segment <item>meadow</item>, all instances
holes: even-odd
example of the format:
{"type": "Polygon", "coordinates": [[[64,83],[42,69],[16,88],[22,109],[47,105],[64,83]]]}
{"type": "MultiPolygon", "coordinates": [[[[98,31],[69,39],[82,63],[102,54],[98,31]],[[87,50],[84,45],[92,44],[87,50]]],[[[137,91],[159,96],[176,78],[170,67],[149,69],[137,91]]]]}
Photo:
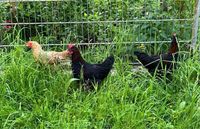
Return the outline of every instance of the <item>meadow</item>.
{"type": "Polygon", "coordinates": [[[89,62],[95,63],[105,59],[112,51],[115,56],[115,62],[114,66],[115,72],[113,75],[110,74],[99,87],[94,90],[89,92],[82,89],[82,85],[77,85],[75,81],[72,77],[70,67],[60,66],[53,67],[49,66],[41,66],[34,61],[30,51],[26,52],[23,47],[16,47],[8,52],[1,52],[0,61],[0,107],[0,128],[70,128],[68,129],[77,128],[83,129],[86,128],[106,129],[111,128],[115,129],[124,128],[130,129],[137,128],[156,128],[167,129],[171,128],[182,129],[194,128],[196,129],[200,127],[200,71],[199,55],[198,51],[186,59],[178,61],[178,66],[173,73],[170,81],[165,78],[159,79],[155,76],[151,76],[149,73],[140,71],[136,72],[132,71],[133,66],[128,64],[132,62],[125,57],[118,56],[120,52],[125,50],[125,48],[117,47],[110,47],[101,46],[99,47],[91,47],[82,52],[84,58],[89,62]]]}
{"type": "MultiPolygon", "coordinates": [[[[14,2],[0,0],[0,90],[0,129],[13,129],[23,128],[34,129],[41,128],[64,129],[142,129],[148,128],[157,129],[200,129],[200,58],[199,51],[190,52],[184,48],[184,44],[188,44],[193,37],[192,32],[195,15],[197,0],[162,0],[158,1],[154,0],[93,0],[95,1],[83,0],[50,1],[14,2]],[[34,61],[31,51],[25,51],[25,46],[17,46],[22,44],[29,40],[35,40],[42,44],[64,44],[64,47],[46,47],[45,50],[62,50],[66,49],[66,44],[70,42],[81,43],[115,43],[115,46],[111,45],[91,46],[81,52],[83,56],[88,62],[95,63],[102,61],[112,53],[115,57],[114,69],[100,86],[95,85],[95,90],[91,91],[85,91],[82,84],[77,84],[76,79],[72,79],[71,68],[65,65],[51,66],[42,66],[34,61]],[[156,54],[165,53],[170,45],[165,41],[170,41],[171,33],[177,33],[178,41],[182,41],[180,44],[181,56],[169,80],[165,76],[159,79],[156,75],[151,75],[144,69],[135,70],[130,63],[137,60],[133,53],[134,50],[141,50],[150,54],[156,54]],[[4,45],[13,45],[12,49],[1,47],[4,45]],[[126,45],[122,43],[131,43],[126,45]]],[[[199,38],[197,44],[200,44],[199,38]]]]}

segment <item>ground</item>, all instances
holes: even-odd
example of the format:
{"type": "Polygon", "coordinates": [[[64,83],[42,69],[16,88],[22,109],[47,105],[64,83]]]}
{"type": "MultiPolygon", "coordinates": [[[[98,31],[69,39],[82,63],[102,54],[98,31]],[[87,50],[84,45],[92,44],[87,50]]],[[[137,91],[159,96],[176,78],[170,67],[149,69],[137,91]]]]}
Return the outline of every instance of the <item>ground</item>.
{"type": "MultiPolygon", "coordinates": [[[[100,87],[93,91],[88,92],[82,90],[81,86],[77,86],[73,79],[69,68],[63,68],[42,67],[35,63],[30,52],[26,52],[20,48],[16,48],[11,51],[6,53],[1,53],[0,62],[1,66],[0,83],[0,128],[82,128],[98,128],[96,129],[105,128],[103,129],[112,128],[114,129],[123,128],[131,129],[136,128],[178,128],[183,129],[194,128],[196,129],[200,127],[200,85],[199,81],[200,77],[200,66],[198,54],[184,61],[180,61],[180,64],[173,74],[171,81],[167,81],[166,78],[158,79],[144,72],[137,73],[133,71],[129,61],[119,58],[116,54],[115,57],[116,61],[114,65],[114,75],[109,75],[100,87]]],[[[91,62],[97,62],[102,60],[111,52],[107,49],[103,54],[101,49],[90,49],[89,52],[84,52],[84,58],[91,62]]]]}

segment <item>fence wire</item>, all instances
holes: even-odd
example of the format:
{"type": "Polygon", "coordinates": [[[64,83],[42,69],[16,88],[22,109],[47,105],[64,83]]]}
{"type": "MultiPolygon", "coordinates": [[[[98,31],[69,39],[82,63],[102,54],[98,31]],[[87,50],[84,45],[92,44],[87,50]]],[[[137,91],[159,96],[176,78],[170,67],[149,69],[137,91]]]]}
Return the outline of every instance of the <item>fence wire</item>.
{"type": "Polygon", "coordinates": [[[39,41],[41,44],[56,45],[62,45],[67,43],[65,42],[73,42],[84,45],[89,44],[113,44],[117,42],[126,44],[131,43],[136,44],[166,43],[170,42],[170,37],[173,32],[177,33],[180,42],[185,43],[191,42],[192,34],[192,28],[195,14],[194,13],[196,1],[186,0],[50,0],[0,0],[0,43],[1,47],[5,47],[17,45],[21,45],[23,44],[13,44],[13,40],[20,39],[24,41],[33,40],[39,41]]]}

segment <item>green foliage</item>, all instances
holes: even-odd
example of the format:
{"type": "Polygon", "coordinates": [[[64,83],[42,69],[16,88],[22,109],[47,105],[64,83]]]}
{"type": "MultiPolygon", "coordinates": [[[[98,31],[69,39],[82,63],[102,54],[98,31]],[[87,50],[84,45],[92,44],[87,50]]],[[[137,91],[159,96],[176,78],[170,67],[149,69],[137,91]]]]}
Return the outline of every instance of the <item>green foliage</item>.
{"type": "MultiPolygon", "coordinates": [[[[166,0],[168,1],[161,2],[153,0],[116,0],[112,1],[106,0],[98,0],[90,1],[83,0],[79,1],[74,1],[40,2],[28,2],[14,3],[1,3],[0,8],[0,16],[1,14],[0,22],[4,22],[6,20],[12,20],[12,22],[26,23],[65,22],[73,22],[71,23],[65,23],[61,24],[59,23],[51,25],[46,24],[36,25],[17,25],[14,29],[22,30],[20,35],[23,40],[37,39],[43,36],[48,43],[58,43],[67,41],[76,42],[111,42],[120,36],[119,31],[129,31],[130,38],[123,41],[124,42],[135,42],[158,41],[156,40],[162,41],[169,40],[171,33],[176,32],[179,36],[179,40],[191,40],[191,35],[192,21],[172,21],[175,19],[193,18],[194,14],[194,1],[166,0]],[[114,22],[97,22],[99,21],[116,21],[114,22]],[[164,19],[171,19],[171,21],[162,21],[164,19]],[[144,21],[146,20],[161,20],[161,21],[144,21]],[[117,21],[129,21],[121,23],[117,21]],[[13,11],[13,6],[17,8],[13,11]],[[95,22],[93,23],[88,23],[88,21],[95,22]]],[[[2,29],[1,34],[4,35],[0,38],[3,39],[9,35],[15,36],[12,32],[13,30],[6,31],[2,29]]],[[[3,44],[9,44],[11,41],[4,40],[3,44]]]]}
{"type": "MultiPolygon", "coordinates": [[[[24,44],[24,40],[32,39],[44,43],[67,43],[73,41],[77,43],[82,42],[115,42],[117,45],[103,46],[98,47],[92,46],[82,52],[85,59],[90,62],[95,63],[101,61],[111,53],[115,54],[114,75],[110,74],[108,77],[98,89],[91,92],[82,91],[82,85],[77,86],[73,79],[69,68],[61,66],[52,67],[50,66],[43,67],[35,63],[31,54],[18,47],[9,52],[0,52],[0,128],[88,128],[163,128],[200,128],[200,94],[200,75],[199,52],[194,53],[192,57],[183,55],[178,67],[174,72],[171,81],[166,81],[166,77],[159,80],[144,71],[133,72],[128,60],[134,49],[150,50],[156,53],[161,53],[165,51],[164,48],[168,48],[168,44],[165,45],[161,44],[152,45],[140,44],[124,45],[123,42],[139,42],[163,40],[169,40],[171,33],[176,31],[179,40],[189,40],[191,37],[191,21],[173,21],[175,19],[192,18],[195,1],[187,0],[165,0],[162,4],[155,0],[95,0],[91,1],[85,0],[77,1],[71,0],[59,2],[25,2],[16,4],[17,10],[16,14],[13,12],[11,3],[0,3],[0,23],[5,22],[7,20],[12,20],[12,22],[73,22],[69,24],[39,25],[18,25],[14,26],[10,29],[5,29],[4,26],[0,26],[0,42],[4,44],[14,44],[12,45],[24,44]],[[99,22],[97,21],[122,21],[129,20],[132,22],[119,23],[99,22]],[[173,19],[170,21],[142,21],[145,20],[157,20],[159,19],[173,19]],[[95,23],[80,23],[90,21],[95,23]]],[[[181,44],[181,50],[183,45],[181,44]]]]}
{"type": "MultiPolygon", "coordinates": [[[[144,71],[132,72],[132,67],[127,60],[122,59],[115,55],[116,61],[114,65],[115,75],[110,74],[100,87],[96,90],[88,92],[82,90],[82,85],[76,86],[71,78],[70,69],[63,67],[51,67],[49,66],[43,67],[35,63],[30,52],[26,52],[21,48],[16,48],[9,53],[1,52],[0,61],[1,66],[0,79],[0,128],[99,128],[158,128],[198,128],[200,123],[199,119],[200,113],[199,104],[200,100],[199,96],[200,90],[200,73],[199,54],[197,53],[191,57],[184,61],[179,62],[180,64],[173,74],[172,81],[158,80],[144,71]]],[[[82,52],[85,59],[94,63],[103,60],[114,48],[101,46],[103,47],[92,47],[87,51],[82,52]]]]}

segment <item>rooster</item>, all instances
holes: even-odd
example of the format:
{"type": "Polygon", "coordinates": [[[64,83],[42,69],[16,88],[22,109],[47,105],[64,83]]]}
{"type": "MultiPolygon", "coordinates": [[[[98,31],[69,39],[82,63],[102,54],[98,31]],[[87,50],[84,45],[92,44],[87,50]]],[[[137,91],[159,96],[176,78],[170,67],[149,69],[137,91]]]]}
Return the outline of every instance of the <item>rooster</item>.
{"type": "Polygon", "coordinates": [[[83,80],[87,87],[84,88],[89,89],[94,88],[90,86],[94,83],[100,84],[107,76],[112,68],[112,67],[114,63],[114,56],[112,55],[106,58],[103,63],[97,64],[91,64],[85,61],[82,57],[78,48],[73,44],[69,44],[68,47],[68,52],[71,56],[72,64],[72,70],[74,78],[76,78],[80,79],[81,68],[82,68],[83,74],[83,80]]]}
{"type": "Polygon", "coordinates": [[[42,64],[52,64],[50,65],[54,64],[54,65],[61,62],[69,60],[69,56],[67,50],[65,51],[60,52],[52,51],[44,51],[39,43],[35,41],[28,41],[26,44],[27,47],[31,49],[32,49],[33,56],[36,62],[38,62],[42,64]]]}
{"type": "Polygon", "coordinates": [[[173,61],[177,61],[178,55],[178,50],[179,50],[177,41],[175,32],[172,37],[171,45],[168,51],[169,52],[164,54],[158,55],[151,55],[151,56],[145,53],[136,51],[134,53],[137,57],[140,62],[146,67],[144,68],[147,68],[149,72],[153,74],[157,68],[157,70],[161,70],[165,68],[166,66],[166,70],[171,70],[173,65],[173,61]]]}

